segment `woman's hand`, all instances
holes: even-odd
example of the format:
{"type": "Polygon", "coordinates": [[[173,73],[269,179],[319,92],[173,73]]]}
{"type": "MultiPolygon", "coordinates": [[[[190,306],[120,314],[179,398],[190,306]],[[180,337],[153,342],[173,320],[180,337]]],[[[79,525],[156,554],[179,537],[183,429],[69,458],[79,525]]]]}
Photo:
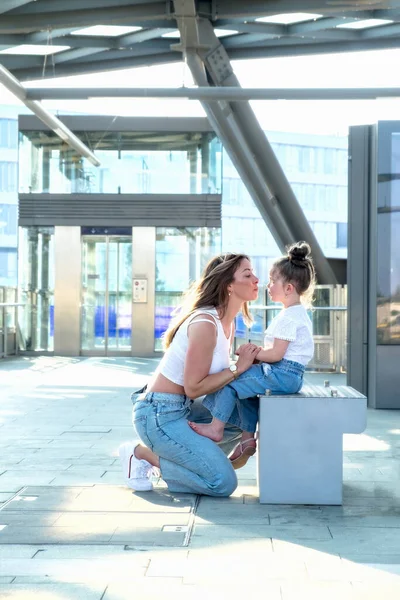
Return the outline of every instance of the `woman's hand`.
{"type": "Polygon", "coordinates": [[[236,363],[237,367],[237,372],[240,374],[248,370],[254,361],[261,348],[255,344],[249,343],[243,345],[239,347],[236,353],[239,357],[236,363]]]}

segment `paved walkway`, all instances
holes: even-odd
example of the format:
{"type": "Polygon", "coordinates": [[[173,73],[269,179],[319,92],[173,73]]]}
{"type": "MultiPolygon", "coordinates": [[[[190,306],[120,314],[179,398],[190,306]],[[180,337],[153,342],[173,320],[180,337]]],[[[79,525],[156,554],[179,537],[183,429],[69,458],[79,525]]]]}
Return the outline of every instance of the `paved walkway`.
{"type": "MultiPolygon", "coordinates": [[[[238,473],[241,484],[229,500],[170,493],[162,484],[152,493],[135,494],[124,485],[116,450],[121,442],[132,437],[129,391],[142,385],[156,366],[157,360],[122,358],[69,359],[57,357],[19,358],[0,361],[0,598],[54,600],[196,599],[247,600],[258,597],[270,600],[331,599],[400,599],[400,415],[398,411],[369,411],[368,430],[362,435],[345,437],[344,478],[344,503],[342,507],[279,506],[259,505],[254,458],[238,473]]],[[[308,375],[307,382],[315,384],[327,378],[337,384],[345,384],[344,376],[308,375]]]]}

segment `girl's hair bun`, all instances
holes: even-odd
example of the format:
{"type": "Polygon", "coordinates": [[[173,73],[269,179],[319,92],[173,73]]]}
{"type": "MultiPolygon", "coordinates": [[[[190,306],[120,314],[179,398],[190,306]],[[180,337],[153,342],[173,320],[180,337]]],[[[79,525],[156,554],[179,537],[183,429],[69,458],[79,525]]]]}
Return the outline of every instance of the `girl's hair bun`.
{"type": "Polygon", "coordinates": [[[308,243],[302,241],[294,244],[290,246],[287,250],[289,260],[299,262],[305,261],[311,258],[311,249],[308,243]]]}

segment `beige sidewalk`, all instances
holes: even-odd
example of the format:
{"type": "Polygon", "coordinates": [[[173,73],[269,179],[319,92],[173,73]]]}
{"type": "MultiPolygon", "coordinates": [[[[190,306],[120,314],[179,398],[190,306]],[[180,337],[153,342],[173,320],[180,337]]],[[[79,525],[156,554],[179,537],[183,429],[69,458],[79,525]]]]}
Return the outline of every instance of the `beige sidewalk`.
{"type": "MultiPolygon", "coordinates": [[[[259,505],[254,458],[239,472],[239,488],[229,500],[170,493],[161,483],[152,493],[134,494],[124,484],[116,451],[121,442],[132,437],[129,391],[142,385],[156,366],[157,360],[122,358],[71,359],[55,357],[19,358],[0,361],[0,598],[59,600],[118,600],[147,598],[224,598],[245,600],[261,596],[273,600],[322,599],[400,599],[400,413],[396,411],[369,411],[367,432],[360,436],[345,436],[344,479],[344,503],[342,507],[302,507],[259,505]]],[[[345,383],[344,376],[307,375],[309,383],[319,383],[328,377],[332,383],[345,383]]]]}

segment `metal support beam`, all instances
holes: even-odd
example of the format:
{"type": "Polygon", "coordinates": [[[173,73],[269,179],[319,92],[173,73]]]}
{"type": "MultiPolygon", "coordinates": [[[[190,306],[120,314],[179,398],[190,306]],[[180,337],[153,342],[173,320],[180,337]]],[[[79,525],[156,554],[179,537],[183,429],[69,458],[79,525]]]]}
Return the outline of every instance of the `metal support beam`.
{"type": "MultiPolygon", "coordinates": [[[[318,242],[290,185],[279,162],[276,157],[252,109],[248,103],[230,103],[231,110],[239,129],[243,133],[251,153],[271,191],[278,200],[284,221],[291,231],[290,239],[282,239],[285,245],[292,243],[297,240],[307,240],[313,250],[313,256],[318,275],[318,279],[321,284],[327,283],[332,284],[337,282],[336,277],[318,242]]],[[[205,63],[215,85],[240,87],[240,84],[232,69],[228,56],[219,41],[210,22],[202,20],[201,31],[204,29],[208,39],[213,40],[212,51],[204,56],[205,63]]]]}
{"type": "Polygon", "coordinates": [[[79,154],[86,158],[95,166],[102,164],[86,145],[82,143],[80,139],[74,134],[56,117],[49,112],[39,103],[33,100],[27,99],[25,89],[15,77],[6,69],[0,64],[0,82],[21,101],[44,123],[71,147],[75,149],[79,154]]]}
{"type": "Polygon", "coordinates": [[[0,8],[0,13],[5,13],[14,9],[25,5],[29,3],[35,1],[33,0],[2,0],[0,8]]]}
{"type": "Polygon", "coordinates": [[[117,25],[136,25],[136,20],[141,19],[145,20],[162,19],[166,17],[166,3],[161,1],[149,4],[142,4],[134,6],[115,6],[98,9],[67,10],[43,13],[36,11],[27,18],[26,14],[12,14],[7,15],[0,20],[0,31],[25,31],[29,33],[34,29],[40,28],[47,29],[50,22],[53,28],[66,27],[79,27],[90,26],[96,23],[107,23],[117,25]]]}
{"type": "MultiPolygon", "coordinates": [[[[286,245],[301,239],[307,240],[311,245],[319,282],[329,284],[336,283],[336,277],[321,249],[317,240],[252,109],[248,103],[204,100],[202,104],[214,129],[220,138],[249,191],[255,203],[282,251],[286,245]]],[[[177,12],[176,16],[180,31],[182,43],[175,48],[183,51],[196,83],[201,86],[208,86],[207,71],[215,86],[241,87],[233,71],[227,53],[216,36],[211,23],[207,20],[197,18],[196,27],[192,27],[194,0],[176,0],[174,4],[177,12]],[[181,16],[189,15],[189,28],[181,16]]]]}
{"type": "MultiPolygon", "coordinates": [[[[227,113],[221,108],[217,102],[204,102],[203,107],[211,125],[223,144],[242,179],[272,234],[278,243],[283,239],[290,239],[290,232],[280,213],[280,208],[279,204],[268,187],[247,147],[246,142],[227,113]],[[270,218],[272,213],[274,217],[270,218]]],[[[203,64],[196,52],[187,50],[186,57],[188,65],[196,82],[202,85],[207,85],[207,75],[203,64]]],[[[280,243],[282,250],[284,244],[280,243]]]]}
{"type": "MultiPolygon", "coordinates": [[[[208,85],[194,88],[126,88],[75,88],[71,87],[65,88],[26,88],[26,97],[31,100],[56,99],[82,99],[111,97],[132,98],[182,98],[195,100],[248,102],[250,100],[343,100],[358,99],[367,100],[388,97],[400,97],[400,87],[386,88],[271,88],[244,88],[231,86],[227,87],[212,87],[208,85]]],[[[60,53],[61,58],[64,53],[60,53]]]]}

